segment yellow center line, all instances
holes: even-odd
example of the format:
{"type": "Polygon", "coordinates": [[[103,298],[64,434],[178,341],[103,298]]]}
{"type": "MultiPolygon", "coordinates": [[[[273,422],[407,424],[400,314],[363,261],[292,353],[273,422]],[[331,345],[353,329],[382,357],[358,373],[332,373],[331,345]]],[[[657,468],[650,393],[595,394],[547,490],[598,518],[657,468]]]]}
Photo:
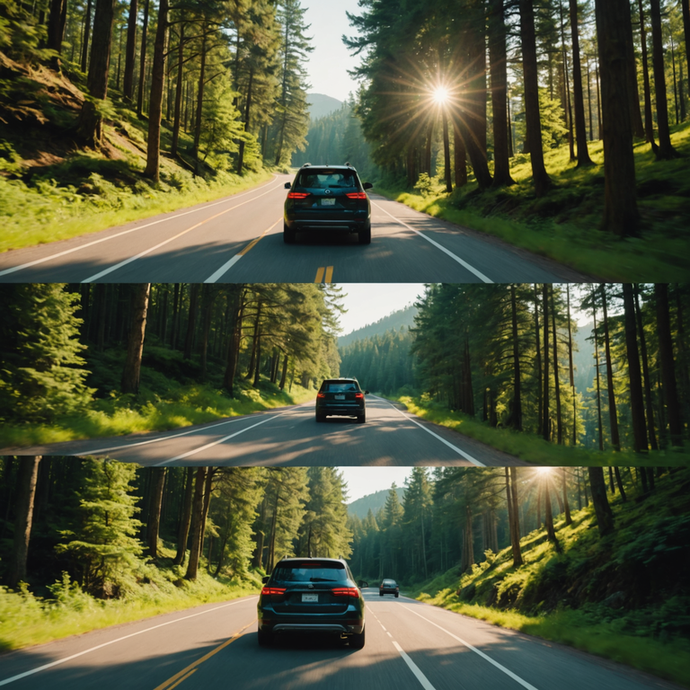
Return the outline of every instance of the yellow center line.
{"type": "Polygon", "coordinates": [[[268,228],[259,236],[253,240],[242,250],[239,253],[240,256],[244,256],[271,230],[283,219],[281,218],[268,228]]]}
{"type": "Polygon", "coordinates": [[[231,637],[216,648],[188,666],[160,685],[155,688],[155,690],[171,690],[188,677],[199,666],[240,637],[243,632],[257,621],[256,617],[252,622],[242,628],[231,637]]]}
{"type": "Polygon", "coordinates": [[[319,267],[316,274],[315,283],[321,283],[323,282],[328,283],[332,282],[334,268],[332,265],[327,267],[319,267]]]}
{"type": "Polygon", "coordinates": [[[332,282],[333,274],[333,266],[330,266],[326,268],[325,277],[325,283],[330,283],[332,282]]]}
{"type": "Polygon", "coordinates": [[[325,269],[324,267],[319,267],[316,274],[315,283],[319,283],[323,282],[324,273],[325,269]]]}

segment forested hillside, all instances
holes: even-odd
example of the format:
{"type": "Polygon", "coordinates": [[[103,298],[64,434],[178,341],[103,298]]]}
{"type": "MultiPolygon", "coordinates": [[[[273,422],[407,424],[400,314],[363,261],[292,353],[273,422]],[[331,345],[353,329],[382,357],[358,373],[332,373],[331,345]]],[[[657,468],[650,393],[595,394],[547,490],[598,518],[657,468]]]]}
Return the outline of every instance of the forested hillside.
{"type": "MultiPolygon", "coordinates": [[[[383,490],[368,495],[354,501],[347,505],[348,515],[352,516],[356,516],[360,519],[364,519],[369,511],[376,515],[382,509],[386,501],[388,494],[388,490],[383,490]]],[[[396,487],[399,499],[402,500],[404,491],[403,487],[396,487]]]]}
{"type": "Polygon", "coordinates": [[[283,404],[290,404],[287,395],[293,386],[311,388],[323,378],[339,373],[339,358],[335,343],[338,294],[327,287],[309,284],[252,285],[110,284],[85,285],[80,288],[57,284],[1,284],[0,355],[4,365],[0,383],[0,414],[5,445],[11,443],[12,428],[22,437],[22,429],[62,428],[65,432],[82,436],[178,426],[251,411],[251,404],[283,395],[283,404]]]}
{"type": "Polygon", "coordinates": [[[294,150],[303,147],[309,121],[305,87],[305,67],[311,47],[305,34],[304,11],[298,0],[254,0],[196,5],[172,5],[167,1],[133,0],[120,6],[110,0],[75,4],[66,0],[28,5],[7,0],[0,1],[0,54],[2,77],[0,90],[0,190],[14,205],[2,212],[24,226],[72,217],[64,205],[80,205],[82,213],[146,206],[147,193],[159,198],[162,191],[179,204],[181,193],[192,195],[215,189],[216,197],[238,181],[238,176],[255,175],[268,166],[288,166],[294,150]]]}
{"type": "Polygon", "coordinates": [[[389,330],[403,330],[414,325],[414,318],[417,313],[417,306],[411,305],[403,309],[395,311],[373,323],[365,326],[343,336],[338,336],[338,344],[339,348],[347,347],[355,341],[365,339],[375,335],[382,335],[389,330]]]}
{"type": "Polygon", "coordinates": [[[688,246],[681,237],[690,220],[688,176],[690,13],[685,2],[657,1],[496,0],[441,0],[433,3],[367,3],[352,18],[346,45],[361,59],[357,72],[363,83],[357,105],[365,136],[390,192],[416,208],[499,235],[509,241],[603,276],[610,272],[610,238],[637,237],[644,241],[636,247],[619,242],[615,243],[627,260],[614,270],[637,266],[636,276],[649,275],[651,257],[660,261],[655,279],[663,280],[663,263],[687,275],[687,258],[688,246]]]}
{"type": "Polygon", "coordinates": [[[581,647],[687,683],[687,625],[689,584],[685,576],[690,550],[690,471],[686,468],[674,470],[575,468],[532,469],[414,468],[401,501],[392,489],[382,510],[363,519],[351,515],[348,523],[354,535],[352,559],[353,568],[372,584],[387,576],[400,581],[403,591],[463,613],[581,647]]]}

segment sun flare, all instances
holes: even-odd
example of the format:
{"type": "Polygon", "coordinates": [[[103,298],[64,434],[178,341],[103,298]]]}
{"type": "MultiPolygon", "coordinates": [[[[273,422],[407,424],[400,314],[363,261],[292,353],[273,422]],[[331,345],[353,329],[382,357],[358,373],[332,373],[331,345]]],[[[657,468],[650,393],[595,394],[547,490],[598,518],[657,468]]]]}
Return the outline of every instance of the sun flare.
{"type": "Polygon", "coordinates": [[[435,103],[439,105],[443,105],[449,102],[450,98],[450,92],[446,87],[442,86],[438,86],[433,90],[432,94],[432,98],[435,103]]]}

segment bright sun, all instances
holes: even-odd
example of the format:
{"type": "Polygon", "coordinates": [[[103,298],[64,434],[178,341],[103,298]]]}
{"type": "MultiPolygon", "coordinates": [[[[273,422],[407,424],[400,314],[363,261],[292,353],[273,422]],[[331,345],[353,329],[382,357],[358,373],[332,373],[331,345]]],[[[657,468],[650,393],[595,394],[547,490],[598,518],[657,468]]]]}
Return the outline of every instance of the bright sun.
{"type": "Polygon", "coordinates": [[[432,93],[432,97],[435,103],[439,105],[444,105],[449,101],[450,95],[448,89],[442,86],[438,86],[440,87],[436,87],[432,93]]]}

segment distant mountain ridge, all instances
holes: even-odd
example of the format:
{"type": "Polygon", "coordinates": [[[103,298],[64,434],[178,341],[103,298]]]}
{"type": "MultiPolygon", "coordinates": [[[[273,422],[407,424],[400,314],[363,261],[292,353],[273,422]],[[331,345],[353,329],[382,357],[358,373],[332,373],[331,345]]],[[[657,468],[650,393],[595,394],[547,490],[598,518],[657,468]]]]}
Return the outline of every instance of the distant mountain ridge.
{"type": "MultiPolygon", "coordinates": [[[[356,516],[363,520],[367,515],[370,508],[375,516],[384,506],[390,489],[385,489],[363,497],[354,501],[347,505],[348,514],[356,516]]],[[[402,503],[404,491],[404,487],[395,487],[400,501],[402,503]]]]}
{"type": "Polygon", "coordinates": [[[338,110],[343,106],[343,102],[324,94],[311,93],[313,94],[307,94],[307,101],[309,104],[309,113],[312,121],[328,115],[338,110]]]}
{"type": "Polygon", "coordinates": [[[362,340],[377,335],[381,335],[388,331],[393,329],[398,330],[403,327],[409,327],[414,326],[414,318],[419,311],[414,305],[410,305],[404,309],[395,311],[372,324],[369,324],[346,335],[338,338],[338,347],[344,347],[358,340],[362,340]]]}

